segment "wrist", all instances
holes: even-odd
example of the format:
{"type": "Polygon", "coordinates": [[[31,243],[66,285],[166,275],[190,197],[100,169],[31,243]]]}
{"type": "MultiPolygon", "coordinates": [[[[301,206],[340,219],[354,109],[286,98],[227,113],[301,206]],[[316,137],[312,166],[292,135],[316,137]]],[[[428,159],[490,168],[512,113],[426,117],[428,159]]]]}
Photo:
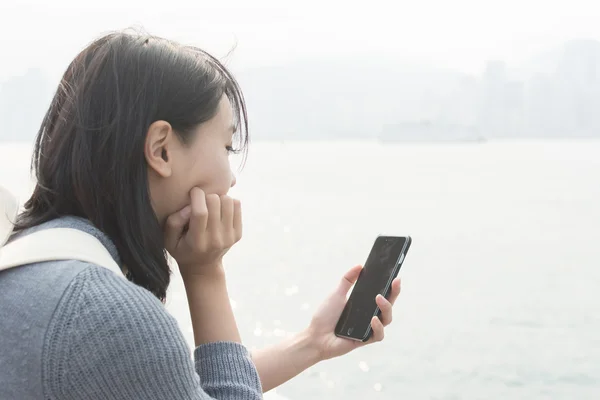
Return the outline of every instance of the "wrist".
{"type": "Polygon", "coordinates": [[[323,353],[320,345],[317,338],[307,329],[302,331],[295,335],[294,340],[297,347],[304,356],[305,360],[311,365],[316,364],[324,360],[323,353]]]}
{"type": "Polygon", "coordinates": [[[212,264],[204,264],[184,265],[179,267],[184,284],[210,281],[221,280],[225,279],[225,271],[222,262],[219,261],[212,264]]]}

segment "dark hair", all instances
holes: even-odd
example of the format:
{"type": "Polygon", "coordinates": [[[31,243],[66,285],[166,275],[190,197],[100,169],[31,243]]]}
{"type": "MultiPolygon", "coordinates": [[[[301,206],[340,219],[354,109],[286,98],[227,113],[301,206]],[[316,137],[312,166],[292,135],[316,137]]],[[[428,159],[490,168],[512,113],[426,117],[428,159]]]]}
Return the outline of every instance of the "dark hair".
{"type": "Polygon", "coordinates": [[[192,129],[215,116],[222,95],[229,97],[237,120],[239,146],[246,151],[248,142],[247,116],[243,95],[233,76],[218,60],[203,50],[138,32],[123,31],[109,34],[93,42],[76,57],[65,72],[37,135],[32,160],[32,170],[38,182],[17,222],[16,231],[26,229],[58,217],[68,215],[86,218],[113,241],[128,272],[128,278],[164,301],[170,277],[162,230],[151,204],[144,147],[147,132],[153,121],[164,120],[170,123],[184,143],[190,143],[192,129]]]}

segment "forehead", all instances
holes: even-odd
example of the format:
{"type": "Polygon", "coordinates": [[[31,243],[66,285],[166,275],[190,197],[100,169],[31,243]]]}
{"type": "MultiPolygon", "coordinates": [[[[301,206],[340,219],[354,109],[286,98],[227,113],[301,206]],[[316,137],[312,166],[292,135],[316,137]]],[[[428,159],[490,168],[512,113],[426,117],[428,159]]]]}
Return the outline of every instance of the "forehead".
{"type": "Polygon", "coordinates": [[[223,95],[219,103],[218,109],[217,113],[213,119],[215,118],[219,119],[219,122],[229,126],[231,126],[233,122],[233,110],[229,98],[225,95],[223,95]]]}

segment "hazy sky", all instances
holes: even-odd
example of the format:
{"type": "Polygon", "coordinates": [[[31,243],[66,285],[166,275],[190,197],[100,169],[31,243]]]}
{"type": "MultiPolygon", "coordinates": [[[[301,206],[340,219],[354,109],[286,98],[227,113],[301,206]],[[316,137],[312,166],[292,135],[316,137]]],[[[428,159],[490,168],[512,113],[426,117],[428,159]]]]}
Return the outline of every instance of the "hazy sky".
{"type": "Polygon", "coordinates": [[[104,0],[87,4],[80,0],[2,0],[0,7],[0,80],[22,72],[29,67],[39,67],[52,77],[62,72],[77,51],[103,32],[135,25],[143,27],[153,33],[201,46],[221,57],[237,42],[237,47],[232,60],[235,66],[252,66],[285,62],[291,58],[327,54],[333,57],[342,53],[356,54],[383,51],[393,57],[420,60],[474,72],[479,71],[486,59],[501,58],[511,62],[521,62],[541,51],[571,38],[582,37],[600,39],[600,3],[596,0],[456,0],[371,1],[367,8],[366,1],[303,0],[299,1],[269,0],[174,0],[154,2],[130,0],[104,0]]]}

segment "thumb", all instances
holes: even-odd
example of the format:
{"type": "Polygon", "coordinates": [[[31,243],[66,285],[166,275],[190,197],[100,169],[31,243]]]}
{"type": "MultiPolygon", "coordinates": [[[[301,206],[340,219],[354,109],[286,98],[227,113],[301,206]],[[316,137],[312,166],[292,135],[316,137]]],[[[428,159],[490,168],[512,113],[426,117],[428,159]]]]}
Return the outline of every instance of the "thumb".
{"type": "Polygon", "coordinates": [[[354,284],[360,275],[363,267],[361,265],[357,265],[345,273],[339,284],[337,291],[341,295],[345,296],[354,284]]]}
{"type": "Polygon", "coordinates": [[[165,242],[165,246],[168,251],[171,251],[176,248],[179,241],[184,232],[183,232],[190,219],[191,211],[191,206],[188,205],[181,210],[169,216],[165,224],[164,234],[165,242]]]}

